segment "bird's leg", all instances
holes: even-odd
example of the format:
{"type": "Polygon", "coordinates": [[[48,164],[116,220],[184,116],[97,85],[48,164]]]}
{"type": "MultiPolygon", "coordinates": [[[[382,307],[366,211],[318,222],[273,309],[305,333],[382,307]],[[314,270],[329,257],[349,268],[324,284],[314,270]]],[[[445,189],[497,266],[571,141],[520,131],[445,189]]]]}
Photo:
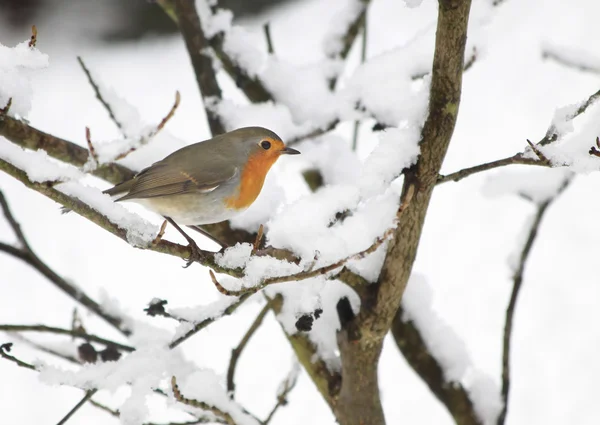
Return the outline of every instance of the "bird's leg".
{"type": "Polygon", "coordinates": [[[193,262],[200,261],[205,258],[205,253],[200,249],[192,238],[183,231],[179,225],[177,225],[173,219],[165,216],[165,219],[186,239],[191,252],[190,256],[187,260],[186,265],[183,267],[185,268],[189,267],[193,262]]]}
{"type": "Polygon", "coordinates": [[[229,245],[221,241],[212,235],[207,231],[201,227],[196,225],[190,225],[186,227],[188,227],[194,230],[208,238],[212,241],[221,246],[221,250],[218,252],[220,252],[229,247],[229,245]]]}

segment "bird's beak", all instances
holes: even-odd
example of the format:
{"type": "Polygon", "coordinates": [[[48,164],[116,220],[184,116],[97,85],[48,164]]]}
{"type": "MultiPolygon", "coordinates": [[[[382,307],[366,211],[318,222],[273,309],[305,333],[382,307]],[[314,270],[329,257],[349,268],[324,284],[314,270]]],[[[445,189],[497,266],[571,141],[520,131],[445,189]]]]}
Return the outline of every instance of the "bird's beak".
{"type": "Polygon", "coordinates": [[[280,151],[280,154],[296,155],[301,153],[299,151],[289,147],[286,147],[280,151]]]}

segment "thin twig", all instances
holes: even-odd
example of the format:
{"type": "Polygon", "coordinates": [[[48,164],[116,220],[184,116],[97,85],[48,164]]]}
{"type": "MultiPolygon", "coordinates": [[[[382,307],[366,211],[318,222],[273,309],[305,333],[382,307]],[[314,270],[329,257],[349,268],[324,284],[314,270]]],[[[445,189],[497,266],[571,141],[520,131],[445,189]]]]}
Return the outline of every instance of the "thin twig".
{"type": "Polygon", "coordinates": [[[299,143],[305,140],[312,139],[316,138],[329,132],[335,129],[340,122],[340,120],[336,118],[329,123],[324,125],[321,127],[310,131],[302,135],[289,139],[286,144],[289,146],[299,143]]]}
{"type": "Polygon", "coordinates": [[[133,347],[106,339],[95,335],[79,331],[42,325],[16,325],[0,324],[0,331],[11,332],[33,332],[50,333],[73,336],[89,341],[95,342],[120,349],[127,352],[132,352],[136,350],[133,347]]]}
{"type": "Polygon", "coordinates": [[[95,389],[91,390],[88,390],[82,399],[56,424],[59,425],[64,425],[72,416],[74,414],[88,401],[92,398],[91,397],[98,391],[95,389]]]}
{"type": "Polygon", "coordinates": [[[437,185],[451,181],[457,182],[474,174],[508,165],[519,164],[528,165],[549,166],[538,159],[525,157],[522,153],[519,153],[510,157],[504,158],[464,169],[445,175],[440,175],[437,181],[437,185]]]}
{"type": "Polygon", "coordinates": [[[253,243],[252,255],[255,255],[256,253],[260,248],[262,243],[264,232],[264,226],[261,224],[258,229],[254,244],[253,243]]]}
{"type": "MultiPolygon", "coordinates": [[[[534,144],[528,140],[527,141],[538,157],[538,159],[527,157],[521,152],[509,157],[483,164],[471,167],[443,176],[438,177],[437,184],[453,181],[457,182],[468,176],[481,172],[508,165],[517,164],[547,166],[559,166],[562,164],[551,164],[538,147],[547,145],[556,141],[560,135],[554,125],[550,124],[545,136],[536,144],[534,144]]],[[[592,105],[600,99],[600,89],[587,98],[570,116],[566,117],[567,122],[571,121],[585,112],[592,105]]],[[[593,146],[590,150],[590,154],[595,155],[593,146]]]]}
{"type": "Polygon", "coordinates": [[[166,220],[164,220],[162,224],[156,237],[155,238],[152,242],[153,245],[159,244],[162,239],[166,230],[167,225],[168,221],[166,220]]]}
{"type": "Polygon", "coordinates": [[[274,47],[273,42],[271,36],[270,25],[269,21],[263,25],[263,28],[267,45],[267,50],[270,55],[274,54],[274,47]]]}
{"type": "Polygon", "coordinates": [[[245,334],[236,348],[232,349],[231,356],[227,373],[227,390],[231,398],[234,398],[235,392],[235,384],[234,377],[237,364],[242,352],[252,336],[258,329],[263,322],[264,318],[271,308],[270,302],[267,302],[263,308],[259,313],[245,334]]]}
{"type": "Polygon", "coordinates": [[[477,47],[473,46],[471,54],[465,62],[464,64],[463,71],[464,72],[468,71],[475,63],[477,59],[477,47]]]}
{"type": "MultiPolygon", "coordinates": [[[[338,59],[345,60],[347,57],[361,29],[366,23],[367,10],[370,2],[370,0],[361,0],[359,6],[360,10],[355,19],[349,22],[347,27],[342,36],[339,50],[333,52],[329,52],[328,57],[332,59],[338,59]]],[[[337,83],[339,80],[339,75],[329,80],[329,86],[332,90],[336,88],[337,83]]]]}
{"type": "Polygon", "coordinates": [[[36,47],[38,31],[37,33],[37,27],[34,25],[32,25],[31,32],[32,32],[28,46],[30,48],[34,48],[36,47]]]}
{"type": "Polygon", "coordinates": [[[0,357],[4,358],[18,365],[18,366],[32,370],[37,370],[36,367],[17,358],[13,356],[8,354],[12,348],[13,343],[5,343],[0,345],[0,357]]]}
{"type": "Polygon", "coordinates": [[[539,148],[535,145],[528,139],[526,139],[526,141],[530,147],[534,152],[541,162],[548,166],[551,166],[551,161],[541,152],[539,148]]]}
{"type": "Polygon", "coordinates": [[[12,338],[21,342],[31,347],[47,354],[49,354],[66,361],[75,364],[81,364],[81,361],[75,357],[60,352],[49,347],[47,347],[34,341],[19,334],[13,334],[12,338]]]}
{"type": "Polygon", "coordinates": [[[99,162],[97,153],[92,143],[91,138],[91,133],[89,127],[85,127],[85,131],[86,141],[88,146],[88,150],[93,161],[95,166],[98,166],[99,162]]]}
{"type": "Polygon", "coordinates": [[[10,97],[7,102],[5,106],[2,108],[0,108],[0,116],[3,117],[7,115],[10,110],[12,103],[12,97],[10,97]]]}
{"type": "Polygon", "coordinates": [[[520,254],[519,263],[513,277],[513,286],[509,302],[506,311],[506,316],[503,337],[502,366],[502,384],[501,393],[503,402],[503,406],[497,420],[497,425],[504,425],[507,415],[511,379],[510,368],[511,337],[512,335],[514,315],[516,310],[516,305],[522,285],[525,268],[535,240],[537,236],[542,220],[548,208],[552,203],[569,185],[573,177],[570,176],[565,179],[563,183],[552,197],[538,205],[531,225],[527,239],[520,254]]]}
{"type": "Polygon", "coordinates": [[[193,328],[183,335],[178,338],[174,340],[169,344],[169,348],[172,349],[176,347],[194,335],[198,332],[211,324],[220,318],[227,315],[231,315],[239,306],[249,298],[253,294],[247,293],[240,296],[238,300],[225,309],[221,316],[209,318],[195,324],[193,328]]]}
{"type": "Polygon", "coordinates": [[[296,385],[299,372],[299,363],[294,363],[291,370],[281,384],[279,391],[277,395],[277,401],[275,405],[272,409],[268,416],[262,423],[264,425],[268,425],[272,419],[274,415],[280,407],[286,405],[288,401],[287,398],[289,394],[293,389],[296,385]]]}
{"type": "Polygon", "coordinates": [[[18,240],[19,244],[20,244],[22,249],[29,252],[32,250],[25,236],[19,223],[14,216],[2,191],[0,189],[0,205],[3,211],[4,215],[18,240]]]}
{"type": "MultiPolygon", "coordinates": [[[[573,120],[580,115],[587,111],[588,108],[597,102],[600,98],[600,90],[598,90],[581,103],[575,111],[565,118],[565,122],[569,122],[573,120]]],[[[561,135],[557,128],[551,123],[544,137],[538,144],[544,146],[554,142],[559,139],[561,135]]]]}
{"type": "Polygon", "coordinates": [[[96,97],[100,102],[108,113],[110,117],[113,122],[118,128],[123,136],[126,136],[122,123],[118,120],[113,111],[110,105],[104,98],[101,93],[100,89],[98,85],[92,76],[91,73],[80,56],[77,56],[77,59],[80,65],[95,93],[96,97]]]}
{"type": "Polygon", "coordinates": [[[230,414],[222,411],[216,407],[208,404],[204,402],[192,399],[189,399],[182,395],[177,384],[176,377],[172,375],[171,381],[171,385],[174,396],[176,400],[186,405],[198,408],[212,412],[216,416],[225,420],[226,423],[230,425],[235,425],[236,424],[230,414]]]}

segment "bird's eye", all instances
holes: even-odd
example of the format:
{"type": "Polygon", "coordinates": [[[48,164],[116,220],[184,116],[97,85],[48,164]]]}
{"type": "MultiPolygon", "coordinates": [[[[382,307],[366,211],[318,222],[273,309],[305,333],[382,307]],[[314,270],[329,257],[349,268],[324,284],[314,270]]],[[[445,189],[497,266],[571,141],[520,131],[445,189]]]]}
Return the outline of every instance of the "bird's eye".
{"type": "Polygon", "coordinates": [[[263,141],[261,141],[260,144],[261,147],[266,150],[270,149],[271,145],[271,143],[269,141],[265,140],[263,141]]]}

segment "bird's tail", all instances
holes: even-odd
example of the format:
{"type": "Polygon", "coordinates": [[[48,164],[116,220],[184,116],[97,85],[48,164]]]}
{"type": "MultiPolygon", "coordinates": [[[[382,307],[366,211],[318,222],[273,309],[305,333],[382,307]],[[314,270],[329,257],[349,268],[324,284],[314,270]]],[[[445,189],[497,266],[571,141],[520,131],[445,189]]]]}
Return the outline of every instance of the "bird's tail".
{"type": "Polygon", "coordinates": [[[134,181],[133,179],[130,179],[102,192],[111,196],[115,196],[120,194],[124,194],[128,193],[131,189],[133,185],[134,181]]]}

